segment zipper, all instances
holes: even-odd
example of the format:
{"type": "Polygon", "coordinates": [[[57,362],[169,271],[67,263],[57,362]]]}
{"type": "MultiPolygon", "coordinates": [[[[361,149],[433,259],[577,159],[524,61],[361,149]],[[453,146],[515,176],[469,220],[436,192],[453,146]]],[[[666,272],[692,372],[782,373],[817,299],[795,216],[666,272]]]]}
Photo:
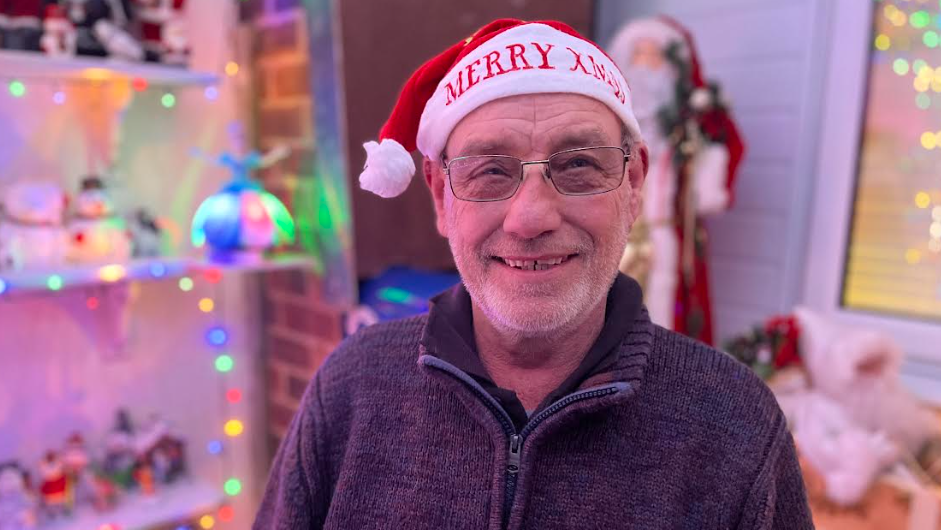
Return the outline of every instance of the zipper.
{"type": "Polygon", "coordinates": [[[554,414],[575,402],[616,393],[629,387],[628,383],[613,383],[596,388],[573,393],[557,401],[529,420],[518,434],[509,415],[496,400],[474,380],[462,371],[449,363],[431,355],[422,355],[419,360],[424,364],[438,369],[463,382],[475,392],[496,417],[508,438],[508,451],[505,481],[504,502],[501,526],[504,530],[508,528],[509,520],[515,498],[516,487],[520,468],[522,447],[527,436],[532,433],[539,424],[554,414]]]}

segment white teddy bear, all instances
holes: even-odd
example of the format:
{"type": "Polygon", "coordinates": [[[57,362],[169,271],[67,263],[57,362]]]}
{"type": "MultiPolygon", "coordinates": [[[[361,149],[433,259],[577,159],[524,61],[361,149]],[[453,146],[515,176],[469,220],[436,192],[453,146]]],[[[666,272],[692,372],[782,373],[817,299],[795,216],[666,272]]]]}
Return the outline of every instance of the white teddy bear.
{"type": "Polygon", "coordinates": [[[839,326],[806,308],[797,308],[795,313],[801,329],[800,349],[808,375],[771,385],[788,419],[796,442],[804,456],[824,478],[828,498],[839,504],[848,506],[859,502],[877,475],[905,454],[915,455],[928,439],[939,434],[935,417],[901,386],[898,375],[903,351],[890,338],[874,330],[839,326]]]}

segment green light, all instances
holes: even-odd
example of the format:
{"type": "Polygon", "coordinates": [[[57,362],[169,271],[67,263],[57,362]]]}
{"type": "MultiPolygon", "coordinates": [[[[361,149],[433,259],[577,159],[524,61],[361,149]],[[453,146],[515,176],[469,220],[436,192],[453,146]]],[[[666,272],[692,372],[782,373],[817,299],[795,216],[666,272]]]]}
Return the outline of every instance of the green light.
{"type": "Polygon", "coordinates": [[[11,95],[18,98],[24,96],[26,93],[26,88],[25,84],[17,80],[15,80],[9,83],[9,91],[11,95]]]}
{"type": "Polygon", "coordinates": [[[161,98],[161,103],[164,107],[169,109],[174,107],[176,103],[176,97],[171,93],[165,93],[161,98]]]}
{"type": "Polygon", "coordinates": [[[930,107],[931,101],[930,97],[924,93],[920,93],[915,97],[916,105],[919,109],[924,110],[930,107]]]}
{"type": "Polygon", "coordinates": [[[918,74],[921,70],[923,68],[927,66],[927,64],[924,60],[920,59],[916,59],[912,64],[912,71],[916,74],[918,74]]]}
{"type": "Polygon", "coordinates": [[[216,370],[222,373],[226,373],[232,370],[234,366],[234,361],[231,356],[224,354],[217,357],[215,361],[215,366],[216,370]]]}
{"type": "Polygon", "coordinates": [[[901,76],[907,74],[909,70],[909,65],[908,61],[902,58],[897,58],[893,63],[893,69],[895,73],[901,76]]]}
{"type": "Polygon", "coordinates": [[[938,46],[939,42],[939,36],[937,32],[931,31],[926,31],[923,36],[923,40],[924,44],[930,48],[934,48],[938,46]]]}
{"type": "Polygon", "coordinates": [[[194,283],[192,279],[188,277],[183,277],[178,281],[179,287],[182,291],[187,292],[193,289],[194,283]]]}
{"type": "Polygon", "coordinates": [[[909,18],[910,25],[915,28],[923,28],[927,26],[930,22],[931,18],[927,12],[922,10],[911,14],[909,18]]]}
{"type": "Polygon", "coordinates": [[[402,289],[393,287],[384,287],[377,293],[379,298],[393,303],[404,304],[412,300],[413,296],[411,293],[402,289]]]}
{"type": "Polygon", "coordinates": [[[275,239],[272,243],[276,245],[287,244],[293,244],[295,240],[295,223],[290,213],[281,201],[273,195],[267,192],[260,192],[260,199],[265,209],[272,219],[276,228],[275,239]]]}
{"type": "Polygon", "coordinates": [[[239,494],[241,490],[242,486],[240,481],[235,478],[231,478],[225,482],[224,489],[226,494],[230,496],[234,496],[239,494]]]}
{"type": "Polygon", "coordinates": [[[50,290],[55,291],[60,290],[63,286],[63,280],[61,276],[57,275],[53,275],[48,277],[47,282],[47,286],[50,290]]]}

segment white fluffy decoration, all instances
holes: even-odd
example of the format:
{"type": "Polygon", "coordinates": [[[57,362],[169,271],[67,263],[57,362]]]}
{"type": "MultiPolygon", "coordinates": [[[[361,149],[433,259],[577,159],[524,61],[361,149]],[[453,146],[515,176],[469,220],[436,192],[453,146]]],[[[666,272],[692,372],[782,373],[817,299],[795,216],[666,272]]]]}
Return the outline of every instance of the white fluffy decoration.
{"type": "Polygon", "coordinates": [[[899,455],[897,446],[881,431],[871,431],[857,425],[838,402],[819,392],[811,390],[783,400],[781,404],[793,425],[794,435],[802,453],[824,479],[827,497],[840,505],[851,506],[860,501],[879,472],[896,460],[899,455]]]}
{"type": "Polygon", "coordinates": [[[364,169],[359,178],[360,186],[364,189],[385,198],[395,197],[403,193],[407,188],[416,169],[414,162],[411,156],[400,143],[391,139],[384,139],[379,143],[372,141],[365,143],[364,147],[367,153],[367,158],[364,169]]]}
{"type": "Polygon", "coordinates": [[[891,338],[874,330],[842,326],[809,309],[799,307],[794,311],[801,329],[800,348],[808,377],[796,385],[786,379],[783,385],[774,380],[772,387],[787,418],[801,452],[825,480],[828,499],[847,507],[860,501],[876,476],[904,454],[915,454],[927,439],[938,434],[935,417],[903,388],[899,381],[899,366],[903,352],[891,338]]]}
{"type": "Polygon", "coordinates": [[[706,215],[725,211],[729,202],[728,185],[727,187],[728,174],[729,152],[725,145],[716,143],[708,143],[696,156],[693,162],[693,180],[695,184],[696,198],[696,212],[702,215],[706,215]]]}

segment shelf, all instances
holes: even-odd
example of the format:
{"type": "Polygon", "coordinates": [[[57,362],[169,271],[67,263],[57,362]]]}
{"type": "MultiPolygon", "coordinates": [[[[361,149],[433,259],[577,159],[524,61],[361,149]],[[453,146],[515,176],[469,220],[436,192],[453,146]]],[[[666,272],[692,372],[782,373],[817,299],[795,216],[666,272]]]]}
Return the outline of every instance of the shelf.
{"type": "Polygon", "coordinates": [[[308,255],[284,253],[265,258],[238,261],[233,263],[219,263],[205,260],[188,258],[158,258],[135,260],[126,263],[71,266],[53,269],[17,271],[0,271],[0,299],[18,294],[58,291],[78,287],[85,287],[114,283],[124,280],[158,280],[202,273],[213,270],[224,272],[262,272],[296,268],[313,268],[315,261],[308,255]]]}
{"type": "Polygon", "coordinates": [[[168,87],[203,86],[219,83],[219,77],[210,73],[192,71],[185,68],[156,64],[95,57],[53,57],[37,52],[0,50],[0,74],[5,78],[26,80],[31,79],[43,79],[53,81],[103,81],[111,79],[145,79],[149,84],[168,87]]]}
{"type": "Polygon", "coordinates": [[[188,523],[206,514],[213,514],[225,501],[225,494],[218,488],[203,483],[194,482],[177,484],[158,491],[154,496],[149,497],[138,494],[130,494],[123,497],[114,511],[99,513],[91,509],[78,510],[73,516],[38,526],[36,530],[94,530],[104,528],[113,528],[123,530],[144,530],[182,523],[188,523]]]}

